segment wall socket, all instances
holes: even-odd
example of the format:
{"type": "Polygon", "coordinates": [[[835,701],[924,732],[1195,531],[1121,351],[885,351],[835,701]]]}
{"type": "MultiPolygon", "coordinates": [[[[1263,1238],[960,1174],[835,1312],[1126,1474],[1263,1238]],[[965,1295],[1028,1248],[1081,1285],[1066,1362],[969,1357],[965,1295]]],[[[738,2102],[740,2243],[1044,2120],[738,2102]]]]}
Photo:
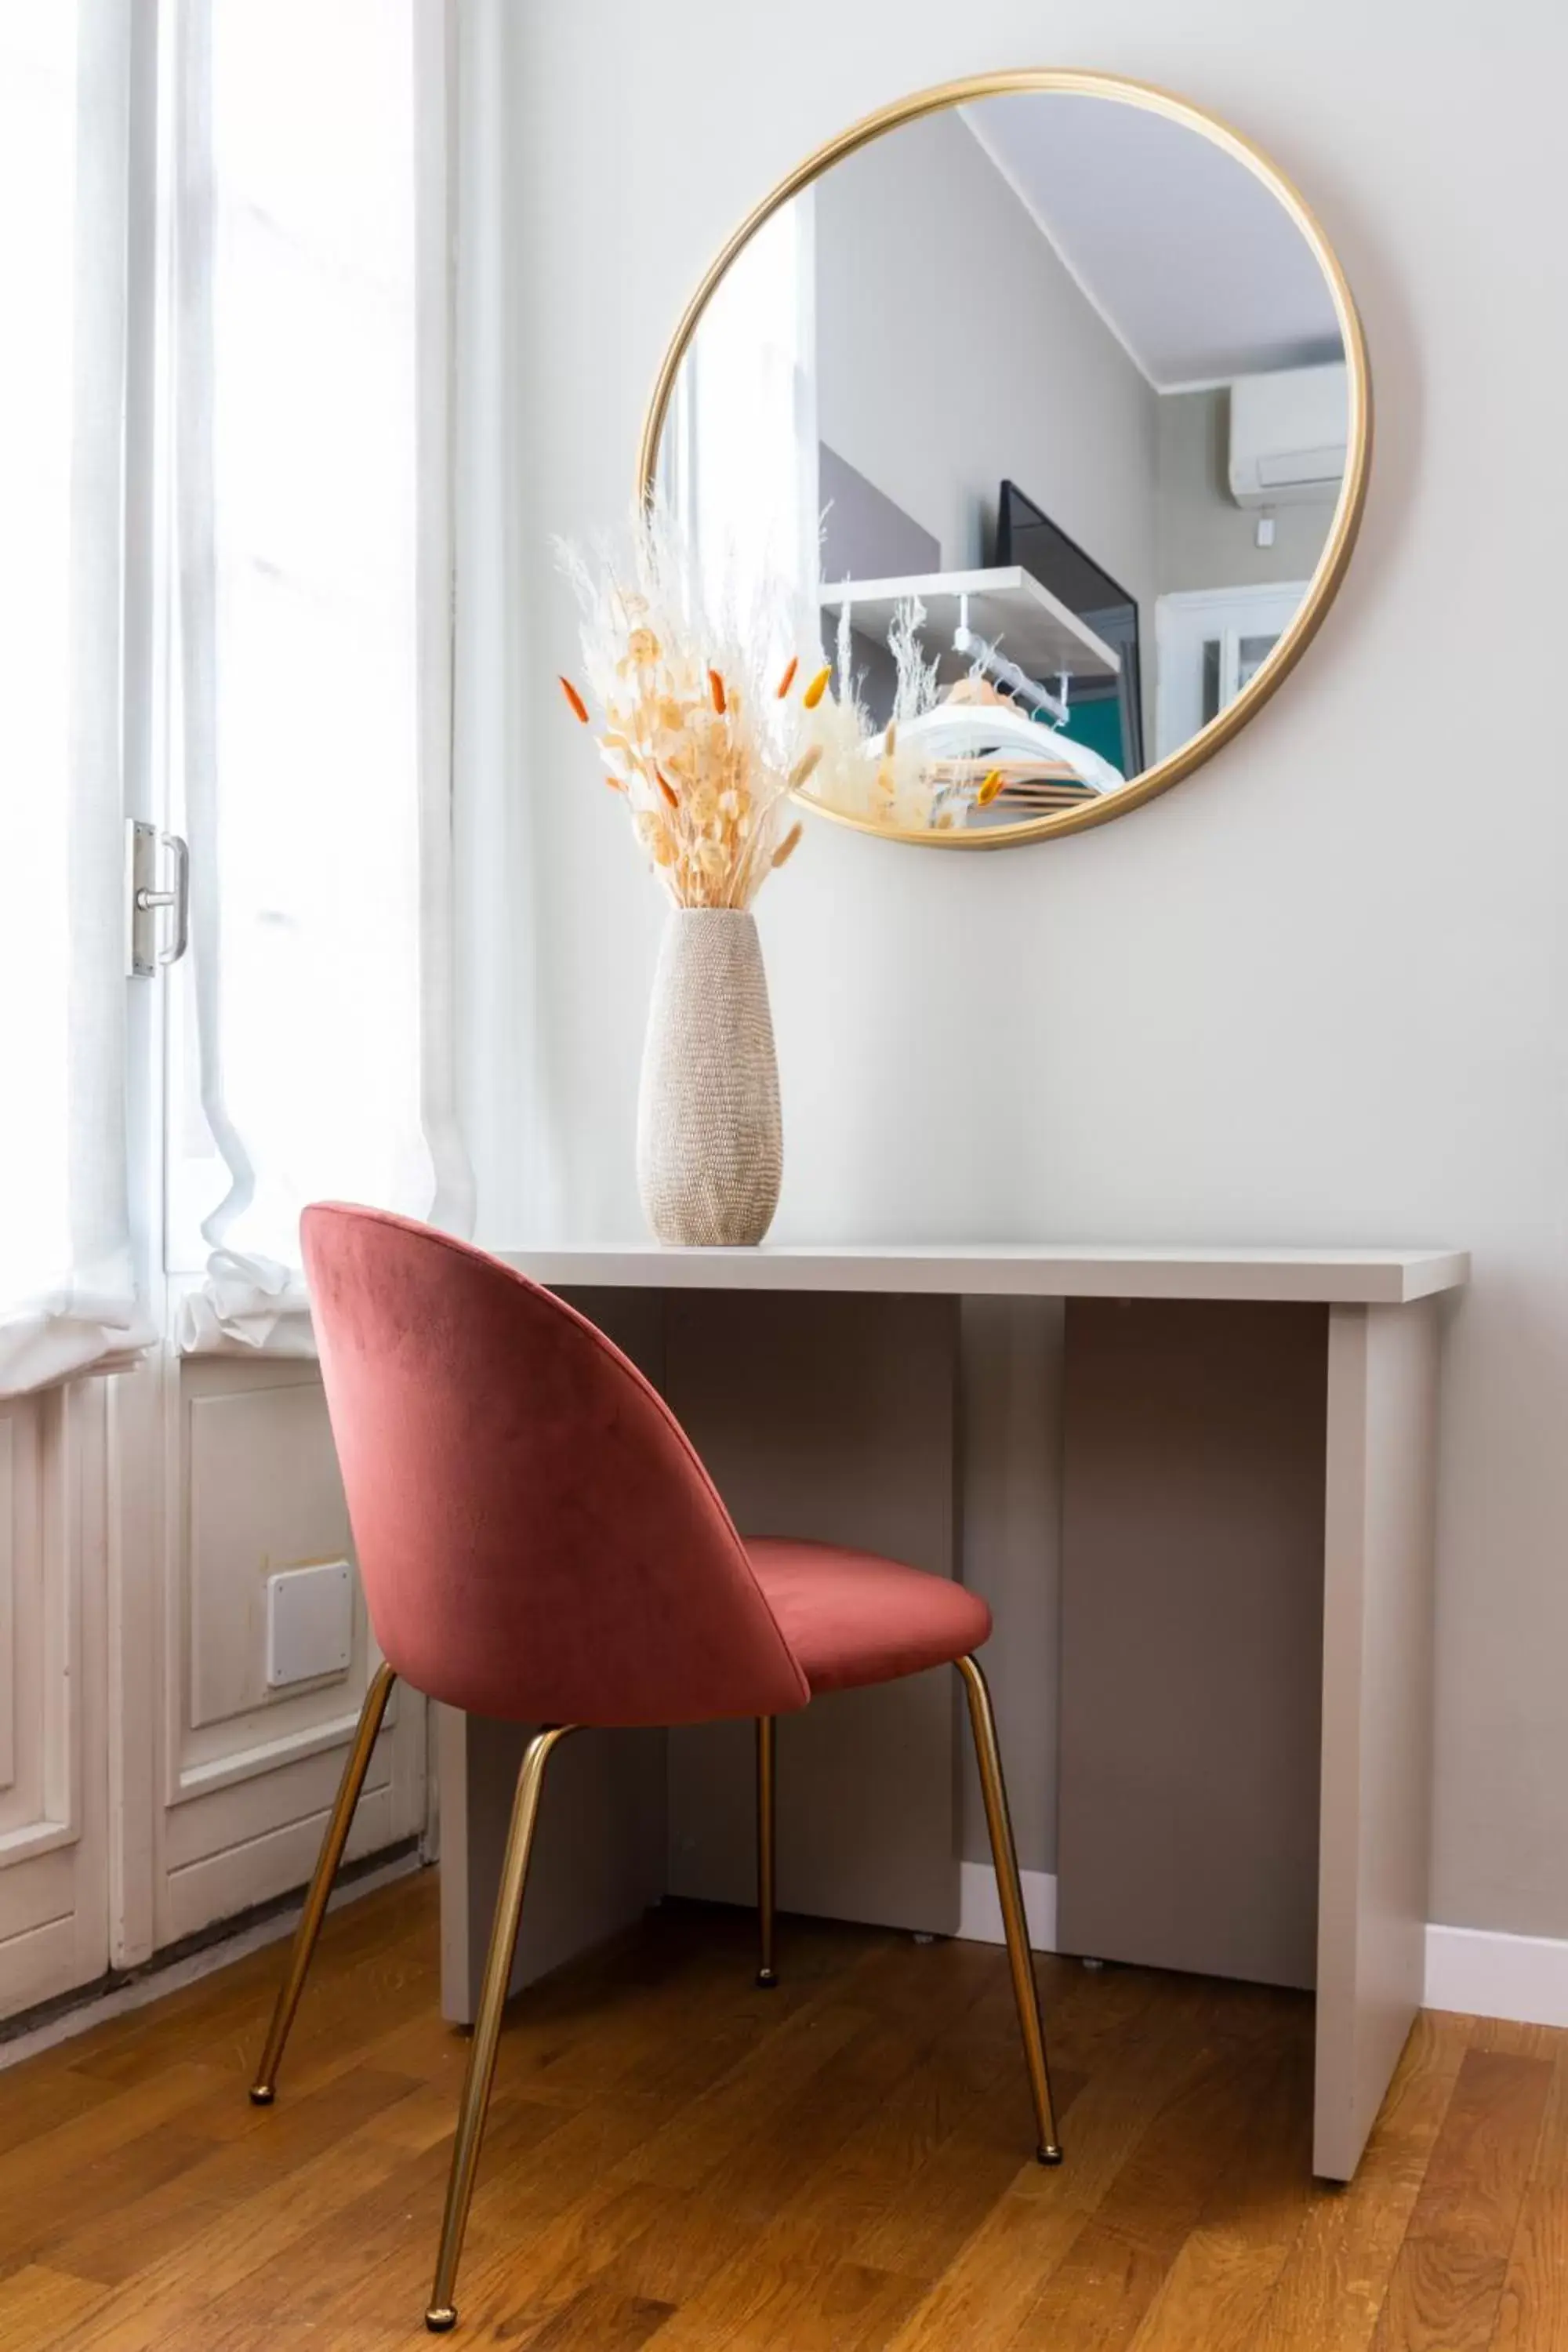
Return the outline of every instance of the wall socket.
{"type": "Polygon", "coordinates": [[[342,1559],[275,1573],[267,1581],[267,1684],[270,1689],[346,1672],[351,1661],[353,1632],[353,1579],[349,1561],[342,1559]]]}

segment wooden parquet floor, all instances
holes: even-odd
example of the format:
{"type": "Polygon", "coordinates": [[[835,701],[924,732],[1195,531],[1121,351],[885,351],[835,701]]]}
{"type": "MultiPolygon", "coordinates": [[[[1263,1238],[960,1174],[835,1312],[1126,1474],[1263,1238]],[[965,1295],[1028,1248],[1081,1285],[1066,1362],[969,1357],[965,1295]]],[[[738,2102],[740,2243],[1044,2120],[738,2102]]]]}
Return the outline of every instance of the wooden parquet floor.
{"type": "MultiPolygon", "coordinates": [[[[1311,2006],[1303,1997],[1138,1971],[1042,1966],[1067,2163],[1038,2169],[1002,1951],[785,1921],[780,1991],[755,1991],[744,1917],[672,1906],[639,1931],[521,1997],[510,2016],[460,2285],[458,2344],[556,2352],[1568,2352],[1568,2035],[1429,2016],[1417,2027],[1355,2185],[1329,2190],[1308,2177],[1311,2006]]],[[[11,2352],[369,2352],[430,2342],[421,2326],[466,2042],[437,2018],[436,1885],[427,1875],[371,1895],[330,1920],[273,2110],[253,2111],[244,2095],[281,1957],[274,1948],[0,2075],[0,2348],[11,2352]]]]}

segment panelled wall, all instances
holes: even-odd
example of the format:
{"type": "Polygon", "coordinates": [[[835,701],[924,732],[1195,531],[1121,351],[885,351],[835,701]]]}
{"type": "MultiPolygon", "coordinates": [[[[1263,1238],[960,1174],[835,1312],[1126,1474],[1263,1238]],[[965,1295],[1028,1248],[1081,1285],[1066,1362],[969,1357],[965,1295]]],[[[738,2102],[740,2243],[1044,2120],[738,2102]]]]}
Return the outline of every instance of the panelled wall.
{"type": "MultiPolygon", "coordinates": [[[[299,1886],[308,1877],[374,1657],[356,1578],[348,1666],[274,1690],[267,1685],[267,1583],[275,1571],[353,1558],[320,1378],[314,1363],[225,1357],[181,1361],[168,1354],[138,1369],[0,1404],[0,2018],[15,2015],[299,1886]]],[[[351,1842],[350,1856],[378,1852],[423,1833],[426,1817],[426,1703],[399,1688],[389,1708],[351,1842]]]]}
{"type": "MultiPolygon", "coordinates": [[[[175,1507],[165,1515],[161,1565],[163,1678],[160,1849],[154,1930],[161,1946],[300,1884],[308,1876],[374,1659],[362,1596],[355,1590],[351,1659],[345,1671],[269,1691],[267,1683],[267,1581],[275,1571],[352,1557],[349,1529],[319,1374],[313,1362],[220,1357],[168,1365],[163,1377],[164,1489],[175,1507]]],[[[425,1823],[424,1701],[401,1687],[394,1694],[351,1838],[350,1855],[374,1851],[419,1832],[425,1823]]]]}
{"type": "Polygon", "coordinates": [[[21,2009],[101,1972],[108,1954],[105,1425],[104,1383],[83,1381],[67,1390],[0,1402],[0,2015],[21,2009]]]}

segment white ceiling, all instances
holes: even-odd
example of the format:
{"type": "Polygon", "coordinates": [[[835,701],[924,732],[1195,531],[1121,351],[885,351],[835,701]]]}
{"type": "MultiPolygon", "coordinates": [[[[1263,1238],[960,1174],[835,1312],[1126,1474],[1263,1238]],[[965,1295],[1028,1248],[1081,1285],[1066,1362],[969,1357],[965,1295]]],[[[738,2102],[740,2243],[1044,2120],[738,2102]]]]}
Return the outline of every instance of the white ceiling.
{"type": "Polygon", "coordinates": [[[1232,380],[1237,375],[1339,358],[1342,348],[1329,288],[1304,238],[1273,194],[1241,163],[1202,135],[1139,106],[1086,96],[1040,91],[987,99],[962,110],[970,128],[1152,383],[1163,392],[1232,380]]]}

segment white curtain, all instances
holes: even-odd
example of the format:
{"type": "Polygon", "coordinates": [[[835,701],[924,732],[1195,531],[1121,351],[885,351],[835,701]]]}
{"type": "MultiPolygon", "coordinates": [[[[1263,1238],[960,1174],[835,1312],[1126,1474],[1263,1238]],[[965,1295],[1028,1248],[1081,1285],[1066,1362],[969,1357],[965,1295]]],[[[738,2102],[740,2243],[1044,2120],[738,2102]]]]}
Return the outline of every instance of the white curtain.
{"type": "Polygon", "coordinates": [[[121,454],[126,320],[128,20],[121,0],[0,0],[0,285],[5,290],[5,347],[0,368],[0,782],[8,981],[4,1053],[5,1115],[0,1132],[0,1394],[30,1390],[130,1351],[151,1337],[137,1300],[129,1234],[125,1135],[126,986],[122,924],[123,802],[121,766],[121,454]]]}
{"type": "Polygon", "coordinates": [[[814,206],[809,189],[775,211],[742,248],[702,313],[678,379],[666,435],[665,492],[689,537],[709,604],[731,604],[750,626],[763,580],[781,581],[793,594],[794,610],[779,618],[782,655],[819,639],[819,535],[814,206]]]}
{"type": "Polygon", "coordinates": [[[450,898],[450,604],[447,517],[447,6],[432,0],[179,0],[174,105],[173,382],[175,570],[174,732],[192,862],[192,967],[175,1008],[169,1215],[172,1267],[199,1273],[179,1310],[181,1348],[310,1351],[296,1229],[305,1202],[328,1194],[399,1208],[461,1231],[471,1223],[470,1180],[453,1118],[450,898]]]}

